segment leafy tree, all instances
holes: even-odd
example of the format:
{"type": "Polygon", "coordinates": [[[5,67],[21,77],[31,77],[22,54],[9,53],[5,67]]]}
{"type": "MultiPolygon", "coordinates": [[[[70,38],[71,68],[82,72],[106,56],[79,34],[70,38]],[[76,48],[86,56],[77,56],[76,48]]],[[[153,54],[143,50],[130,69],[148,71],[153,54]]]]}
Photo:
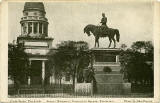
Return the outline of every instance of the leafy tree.
{"type": "Polygon", "coordinates": [[[50,70],[54,71],[54,73],[59,79],[60,80],[64,73],[68,73],[72,76],[73,82],[73,87],[75,84],[76,78],[78,82],[82,82],[83,80],[83,69],[88,66],[89,62],[89,57],[87,51],[88,53],[88,44],[86,42],[82,41],[74,42],[76,41],[64,41],[57,45],[57,50],[55,52],[51,51],[50,52],[50,59],[49,57],[50,65],[50,70]]]}
{"type": "Polygon", "coordinates": [[[142,53],[142,51],[143,49],[145,54],[146,53],[153,52],[153,45],[151,41],[136,41],[138,42],[134,42],[131,46],[132,50],[137,51],[141,53],[142,53]]]}
{"type": "Polygon", "coordinates": [[[137,83],[138,81],[142,83],[141,84],[149,83],[153,84],[153,70],[152,66],[147,64],[147,61],[151,61],[153,63],[153,46],[151,42],[149,41],[145,42],[143,41],[139,41],[132,44],[131,49],[123,50],[122,48],[122,51],[120,55],[120,60],[122,68],[122,70],[124,74],[124,78],[127,78],[129,82],[133,82],[133,81],[137,83]],[[141,49],[144,49],[145,53],[142,53],[141,49]],[[150,59],[151,57],[152,59],[150,59]]]}
{"type": "Polygon", "coordinates": [[[20,83],[21,84],[25,84],[27,83],[27,79],[29,74],[29,64],[28,57],[24,50],[23,45],[24,44],[19,44],[15,45],[11,44],[8,44],[8,60],[9,58],[8,63],[8,74],[14,82],[15,86],[18,87],[20,83]]]}
{"type": "Polygon", "coordinates": [[[121,46],[120,46],[122,50],[126,50],[127,46],[126,44],[121,44],[121,46]]]}
{"type": "Polygon", "coordinates": [[[153,52],[153,45],[151,41],[146,41],[145,43],[145,47],[144,47],[147,53],[153,52]]]}
{"type": "Polygon", "coordinates": [[[146,60],[149,61],[153,61],[154,56],[153,58],[154,54],[153,56],[154,53],[154,49],[153,45],[151,41],[147,41],[146,43],[145,41],[145,45],[144,49],[145,47],[145,52],[146,60]]]}
{"type": "Polygon", "coordinates": [[[143,50],[145,46],[145,42],[143,41],[136,41],[138,42],[134,42],[131,46],[132,50],[142,52],[142,48],[143,50]]]}
{"type": "Polygon", "coordinates": [[[120,58],[121,68],[121,72],[125,73],[124,74],[124,79],[128,79],[129,83],[130,81],[130,76],[128,74],[129,68],[127,68],[127,66],[132,59],[134,55],[133,54],[132,50],[130,49],[126,49],[128,50],[122,50],[120,54],[120,58]]]}

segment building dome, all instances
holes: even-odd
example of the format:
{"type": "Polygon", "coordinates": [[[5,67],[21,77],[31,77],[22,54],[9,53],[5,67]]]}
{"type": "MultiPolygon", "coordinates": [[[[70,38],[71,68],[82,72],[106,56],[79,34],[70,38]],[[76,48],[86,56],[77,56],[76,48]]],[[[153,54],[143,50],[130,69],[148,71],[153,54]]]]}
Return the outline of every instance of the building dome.
{"type": "Polygon", "coordinates": [[[47,37],[48,35],[48,20],[45,16],[46,12],[45,11],[44,4],[41,2],[27,2],[24,4],[23,17],[21,19],[20,23],[21,25],[21,29],[22,27],[21,32],[22,36],[29,36],[35,38],[40,38],[47,37]]]}
{"type": "Polygon", "coordinates": [[[33,10],[38,10],[44,12],[45,12],[44,5],[42,2],[26,2],[24,6],[24,11],[33,10]]]}

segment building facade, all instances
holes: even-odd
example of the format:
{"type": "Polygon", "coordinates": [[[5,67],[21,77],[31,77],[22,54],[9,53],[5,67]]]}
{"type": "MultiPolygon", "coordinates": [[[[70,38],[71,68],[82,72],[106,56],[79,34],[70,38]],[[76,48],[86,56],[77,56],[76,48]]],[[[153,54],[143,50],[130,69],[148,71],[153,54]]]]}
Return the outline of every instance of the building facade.
{"type": "Polygon", "coordinates": [[[17,36],[17,43],[23,43],[24,45],[25,51],[29,56],[29,61],[31,69],[30,76],[28,76],[28,85],[38,85],[42,84],[43,85],[46,78],[45,73],[47,66],[48,57],[48,53],[50,50],[52,46],[52,44],[53,38],[49,37],[48,36],[48,20],[45,16],[46,14],[44,6],[45,5],[41,2],[26,2],[24,6],[23,15],[20,22],[21,26],[21,34],[18,38],[17,36]]]}
{"type": "Polygon", "coordinates": [[[57,83],[61,80],[61,84],[71,84],[72,82],[71,76],[65,75],[59,81],[59,78],[56,78],[53,72],[49,77],[46,72],[46,71],[48,68],[48,61],[49,53],[51,52],[55,52],[56,50],[52,48],[52,43],[54,39],[53,38],[48,36],[48,25],[49,23],[47,18],[45,17],[46,13],[44,5],[42,2],[26,2],[24,5],[23,16],[20,21],[21,27],[21,36],[20,34],[17,38],[17,43],[23,43],[24,45],[25,52],[28,54],[29,58],[29,62],[31,71],[30,72],[30,76],[28,76],[28,81],[27,79],[28,85],[35,85],[52,84],[57,83]]]}

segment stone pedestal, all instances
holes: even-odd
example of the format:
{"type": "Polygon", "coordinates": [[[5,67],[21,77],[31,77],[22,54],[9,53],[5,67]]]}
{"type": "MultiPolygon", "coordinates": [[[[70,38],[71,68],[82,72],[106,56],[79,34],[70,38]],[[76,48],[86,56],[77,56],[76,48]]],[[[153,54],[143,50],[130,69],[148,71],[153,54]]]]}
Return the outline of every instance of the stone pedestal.
{"type": "Polygon", "coordinates": [[[131,88],[131,84],[129,83],[124,83],[123,76],[122,72],[121,74],[120,72],[121,68],[119,60],[119,57],[120,49],[115,48],[117,49],[101,48],[93,48],[91,50],[94,56],[93,66],[95,70],[96,88],[97,88],[96,93],[96,94],[113,95],[117,95],[126,94],[130,93],[131,88]],[[105,72],[104,67],[110,68],[111,72],[105,72]]]}

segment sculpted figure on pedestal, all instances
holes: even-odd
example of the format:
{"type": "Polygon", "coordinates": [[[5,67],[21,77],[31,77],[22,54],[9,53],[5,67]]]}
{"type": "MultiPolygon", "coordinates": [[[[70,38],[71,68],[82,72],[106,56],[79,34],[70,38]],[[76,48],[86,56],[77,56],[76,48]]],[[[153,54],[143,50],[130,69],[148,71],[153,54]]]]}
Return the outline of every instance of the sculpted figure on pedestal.
{"type": "Polygon", "coordinates": [[[97,43],[99,48],[99,38],[106,37],[108,37],[110,42],[108,47],[109,49],[113,40],[114,44],[114,49],[116,46],[116,41],[119,42],[120,36],[119,31],[118,29],[110,28],[106,25],[107,21],[107,18],[103,12],[102,14],[102,18],[100,23],[102,24],[101,26],[97,26],[92,24],[88,24],[86,27],[85,25],[84,32],[85,33],[89,36],[91,35],[91,33],[94,35],[95,39],[95,48],[97,45],[97,43]],[[114,37],[116,34],[116,40],[114,37]]]}

